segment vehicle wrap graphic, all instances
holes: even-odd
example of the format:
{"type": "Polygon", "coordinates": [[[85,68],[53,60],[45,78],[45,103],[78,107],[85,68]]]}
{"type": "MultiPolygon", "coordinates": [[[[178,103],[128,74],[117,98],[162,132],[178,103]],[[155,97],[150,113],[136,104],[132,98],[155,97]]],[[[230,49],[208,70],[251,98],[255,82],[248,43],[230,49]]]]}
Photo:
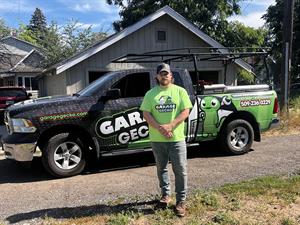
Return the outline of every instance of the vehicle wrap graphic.
{"type": "Polygon", "coordinates": [[[243,107],[261,106],[270,105],[271,103],[271,99],[252,99],[250,100],[241,100],[240,102],[240,106],[243,107]]]}
{"type": "Polygon", "coordinates": [[[39,118],[39,119],[41,122],[48,121],[53,121],[62,120],[78,118],[87,116],[88,114],[88,112],[75,112],[71,113],[57,114],[50,115],[46,115],[39,118]]]}
{"type": "Polygon", "coordinates": [[[220,127],[220,126],[227,116],[228,116],[232,113],[237,111],[237,110],[231,99],[227,96],[220,97],[218,96],[198,96],[195,104],[190,114],[189,119],[189,129],[187,135],[187,141],[191,141],[195,138],[195,134],[205,137],[216,136],[220,127]]]}
{"type": "Polygon", "coordinates": [[[127,144],[131,142],[136,141],[148,137],[149,133],[147,123],[143,118],[142,113],[138,108],[134,108],[123,112],[119,113],[108,117],[102,118],[96,122],[95,131],[98,136],[102,138],[107,138],[116,137],[117,143],[122,144],[127,144]]]}

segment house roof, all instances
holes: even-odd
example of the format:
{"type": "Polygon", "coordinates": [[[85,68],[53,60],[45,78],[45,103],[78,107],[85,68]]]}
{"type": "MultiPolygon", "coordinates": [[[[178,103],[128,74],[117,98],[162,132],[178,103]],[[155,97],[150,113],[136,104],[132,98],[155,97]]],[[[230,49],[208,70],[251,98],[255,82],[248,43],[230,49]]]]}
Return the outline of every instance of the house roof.
{"type": "Polygon", "coordinates": [[[43,71],[42,64],[43,57],[41,53],[35,49],[34,49],[31,51],[21,60],[13,67],[8,71],[12,72],[41,72],[43,71]]]}
{"type": "Polygon", "coordinates": [[[35,49],[33,49],[26,55],[19,55],[7,54],[7,58],[1,61],[0,69],[0,73],[2,74],[7,73],[15,73],[20,72],[39,73],[43,71],[41,64],[43,57],[41,53],[35,49]]]}
{"type": "Polygon", "coordinates": [[[4,42],[10,39],[13,39],[23,43],[24,44],[31,46],[32,48],[39,49],[37,46],[31,43],[24,40],[18,38],[14,36],[6,36],[8,37],[4,37],[1,39],[1,43],[2,42],[6,43],[4,42]]]}
{"type": "Polygon", "coordinates": [[[40,73],[44,70],[41,66],[41,60],[44,58],[38,47],[33,44],[13,36],[8,36],[1,39],[2,44],[0,50],[1,55],[3,56],[0,61],[0,72],[2,75],[7,74],[5,75],[21,72],[40,73]],[[21,45],[15,43],[22,43],[21,45]]]}
{"type": "MultiPolygon", "coordinates": [[[[223,53],[229,52],[221,44],[203,32],[197,27],[192,23],[185,18],[170,7],[169,6],[165,6],[154,13],[144,18],[138,22],[111,36],[102,41],[96,43],[90,47],[75,55],[69,58],[64,61],[53,66],[48,69],[56,69],[56,73],[59,74],[74,66],[79,63],[115,43],[131,34],[150,23],[163,16],[168,15],[175,20],[180,24],[185,27],[212,47],[217,48],[224,48],[219,50],[223,53]]],[[[251,71],[251,66],[241,59],[238,59],[234,62],[248,71],[251,71]]]]}

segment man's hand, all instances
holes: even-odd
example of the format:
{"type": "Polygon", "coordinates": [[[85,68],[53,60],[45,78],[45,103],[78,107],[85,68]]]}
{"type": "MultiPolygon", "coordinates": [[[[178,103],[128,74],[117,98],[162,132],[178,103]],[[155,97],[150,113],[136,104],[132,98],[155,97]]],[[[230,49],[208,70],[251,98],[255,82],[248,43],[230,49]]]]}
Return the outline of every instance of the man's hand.
{"type": "Polygon", "coordinates": [[[172,138],[173,136],[173,132],[172,134],[173,129],[173,125],[170,123],[171,124],[166,124],[160,125],[160,126],[159,130],[161,134],[165,136],[167,138],[172,138]]]}

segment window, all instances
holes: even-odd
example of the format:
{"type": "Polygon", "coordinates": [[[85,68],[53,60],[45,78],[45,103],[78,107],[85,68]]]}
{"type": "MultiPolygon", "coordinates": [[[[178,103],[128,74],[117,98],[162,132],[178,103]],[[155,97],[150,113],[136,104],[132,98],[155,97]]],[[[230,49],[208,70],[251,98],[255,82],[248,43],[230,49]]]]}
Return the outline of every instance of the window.
{"type": "Polygon", "coordinates": [[[8,80],[7,79],[5,87],[6,86],[14,86],[14,80],[8,80]]]}
{"type": "Polygon", "coordinates": [[[136,73],[132,74],[128,74],[128,75],[124,77],[112,86],[111,88],[117,88],[121,90],[121,98],[138,97],[143,97],[150,88],[150,82],[149,73],[136,73]]]}
{"type": "MultiPolygon", "coordinates": [[[[219,82],[219,71],[199,71],[199,79],[214,84],[218,84],[219,82]]],[[[193,84],[196,85],[197,85],[197,75],[195,71],[189,71],[192,81],[193,84]]]]}
{"type": "Polygon", "coordinates": [[[160,41],[165,42],[167,38],[166,35],[166,31],[162,30],[158,30],[157,33],[157,39],[156,37],[157,41],[159,41],[162,42],[160,41]]]}
{"type": "Polygon", "coordinates": [[[173,76],[174,80],[174,84],[178,85],[179,86],[184,87],[183,82],[181,78],[179,73],[177,72],[172,71],[173,76]]]}
{"type": "Polygon", "coordinates": [[[18,86],[23,86],[23,81],[22,77],[18,77],[18,86]]]}
{"type": "Polygon", "coordinates": [[[88,78],[88,80],[89,84],[101,77],[105,74],[109,72],[107,71],[89,71],[88,78]]]}
{"type": "Polygon", "coordinates": [[[18,86],[22,86],[26,88],[26,90],[38,90],[38,80],[34,77],[18,77],[18,86]]]}

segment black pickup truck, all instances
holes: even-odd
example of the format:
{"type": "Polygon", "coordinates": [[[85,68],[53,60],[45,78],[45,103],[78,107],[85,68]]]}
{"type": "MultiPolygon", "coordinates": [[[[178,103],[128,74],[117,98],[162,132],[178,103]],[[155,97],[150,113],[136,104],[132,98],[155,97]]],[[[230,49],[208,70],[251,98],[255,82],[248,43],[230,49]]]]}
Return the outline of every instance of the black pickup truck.
{"type": "MultiPolygon", "coordinates": [[[[40,154],[44,166],[48,172],[57,177],[64,177],[71,176],[81,173],[90,157],[92,158],[133,151],[143,151],[150,148],[148,136],[148,126],[141,113],[139,107],[146,92],[156,84],[155,78],[156,74],[154,70],[128,70],[108,73],[77,93],[72,96],[54,97],[46,97],[17,103],[9,107],[5,112],[5,122],[8,133],[1,141],[7,159],[13,159],[17,161],[32,161],[33,157],[40,154]]],[[[205,86],[202,95],[196,93],[188,71],[183,69],[174,69],[173,74],[176,84],[186,89],[194,106],[186,123],[186,140],[188,144],[194,144],[203,141],[217,139],[221,140],[221,148],[232,154],[243,154],[249,150],[253,141],[260,141],[260,132],[270,128],[278,123],[277,114],[278,108],[276,91],[269,90],[268,85],[259,85],[231,87],[223,85],[211,85],[205,86]]]]}

